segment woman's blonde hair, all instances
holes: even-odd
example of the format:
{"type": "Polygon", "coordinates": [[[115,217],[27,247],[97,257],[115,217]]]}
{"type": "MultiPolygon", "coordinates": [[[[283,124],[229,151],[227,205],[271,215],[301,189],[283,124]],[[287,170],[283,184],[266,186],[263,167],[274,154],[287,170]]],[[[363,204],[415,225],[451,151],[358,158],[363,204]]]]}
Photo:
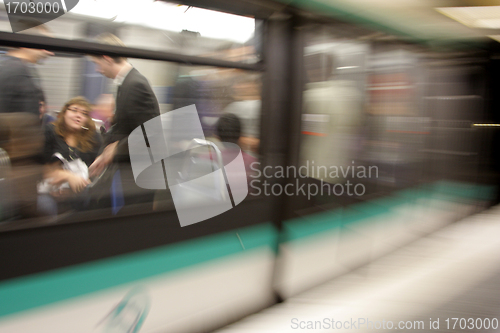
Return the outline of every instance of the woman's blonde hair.
{"type": "Polygon", "coordinates": [[[69,132],[64,118],[66,112],[71,105],[77,105],[85,108],[89,113],[87,121],[85,125],[86,129],[82,128],[82,130],[75,133],[75,137],[77,142],[77,147],[80,151],[85,152],[90,152],[96,143],[94,138],[96,131],[95,124],[92,119],[90,115],[92,110],[92,106],[88,100],[85,97],[79,96],[69,100],[63,107],[59,114],[57,119],[54,124],[56,134],[61,136],[65,138],[69,132]]]}

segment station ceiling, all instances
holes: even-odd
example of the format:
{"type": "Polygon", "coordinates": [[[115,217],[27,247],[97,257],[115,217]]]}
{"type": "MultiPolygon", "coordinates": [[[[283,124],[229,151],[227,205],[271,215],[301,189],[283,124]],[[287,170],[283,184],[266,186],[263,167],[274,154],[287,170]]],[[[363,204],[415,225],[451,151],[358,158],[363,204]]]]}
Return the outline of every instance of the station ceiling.
{"type": "Polygon", "coordinates": [[[404,38],[430,43],[439,43],[487,42],[492,40],[490,36],[500,35],[500,0],[277,0],[278,2],[341,20],[363,25],[368,27],[404,38]],[[455,7],[463,7],[456,9],[449,9],[455,7]],[[479,9],[474,7],[484,7],[479,9]]]}

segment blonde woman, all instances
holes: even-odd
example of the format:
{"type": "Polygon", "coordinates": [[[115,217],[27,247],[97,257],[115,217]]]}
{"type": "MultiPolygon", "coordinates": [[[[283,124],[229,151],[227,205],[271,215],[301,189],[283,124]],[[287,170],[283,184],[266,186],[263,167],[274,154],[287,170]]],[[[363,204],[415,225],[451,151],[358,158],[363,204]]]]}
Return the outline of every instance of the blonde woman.
{"type": "Polygon", "coordinates": [[[92,108],[91,104],[83,97],[75,97],[65,104],[54,123],[46,126],[45,131],[44,161],[46,165],[44,186],[39,188],[39,209],[44,213],[52,215],[56,212],[57,205],[53,198],[61,195],[82,192],[90,182],[88,178],[88,168],[96,158],[102,142],[100,135],[96,132],[95,125],[90,115],[92,108]]]}

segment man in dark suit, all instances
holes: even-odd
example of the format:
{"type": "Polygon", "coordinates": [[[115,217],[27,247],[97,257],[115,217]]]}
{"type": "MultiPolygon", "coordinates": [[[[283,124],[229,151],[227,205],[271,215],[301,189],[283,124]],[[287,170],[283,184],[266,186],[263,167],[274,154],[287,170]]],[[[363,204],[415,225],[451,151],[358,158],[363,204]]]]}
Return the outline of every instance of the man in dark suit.
{"type": "MultiPolygon", "coordinates": [[[[116,98],[116,108],[111,127],[104,140],[104,149],[102,153],[89,168],[91,176],[99,175],[109,165],[113,162],[120,162],[121,177],[125,194],[133,193],[135,197],[143,197],[141,201],[149,201],[149,195],[139,189],[135,184],[130,166],[130,161],[128,151],[128,135],[136,128],[148,120],[160,115],[159,105],[155,95],[147,79],[123,57],[112,57],[105,55],[101,56],[93,56],[92,60],[96,65],[97,71],[106,77],[113,79],[118,88],[116,98]]],[[[118,37],[111,34],[102,34],[97,39],[102,43],[118,46],[125,46],[118,37]]],[[[129,200],[125,203],[139,202],[136,200],[129,200]]]]}

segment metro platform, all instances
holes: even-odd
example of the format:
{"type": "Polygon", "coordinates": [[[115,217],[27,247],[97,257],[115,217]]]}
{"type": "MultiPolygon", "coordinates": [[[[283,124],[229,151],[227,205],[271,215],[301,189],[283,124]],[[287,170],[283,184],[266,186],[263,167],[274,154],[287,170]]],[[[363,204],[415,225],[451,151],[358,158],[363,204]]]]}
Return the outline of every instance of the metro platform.
{"type": "Polygon", "coordinates": [[[383,332],[414,331],[459,332],[465,331],[484,332],[500,332],[498,321],[500,317],[500,205],[469,216],[440,228],[370,263],[318,286],[290,297],[282,302],[217,331],[221,333],[256,332],[321,332],[348,331],[383,332]],[[484,328],[489,323],[489,329],[484,328]]]}

